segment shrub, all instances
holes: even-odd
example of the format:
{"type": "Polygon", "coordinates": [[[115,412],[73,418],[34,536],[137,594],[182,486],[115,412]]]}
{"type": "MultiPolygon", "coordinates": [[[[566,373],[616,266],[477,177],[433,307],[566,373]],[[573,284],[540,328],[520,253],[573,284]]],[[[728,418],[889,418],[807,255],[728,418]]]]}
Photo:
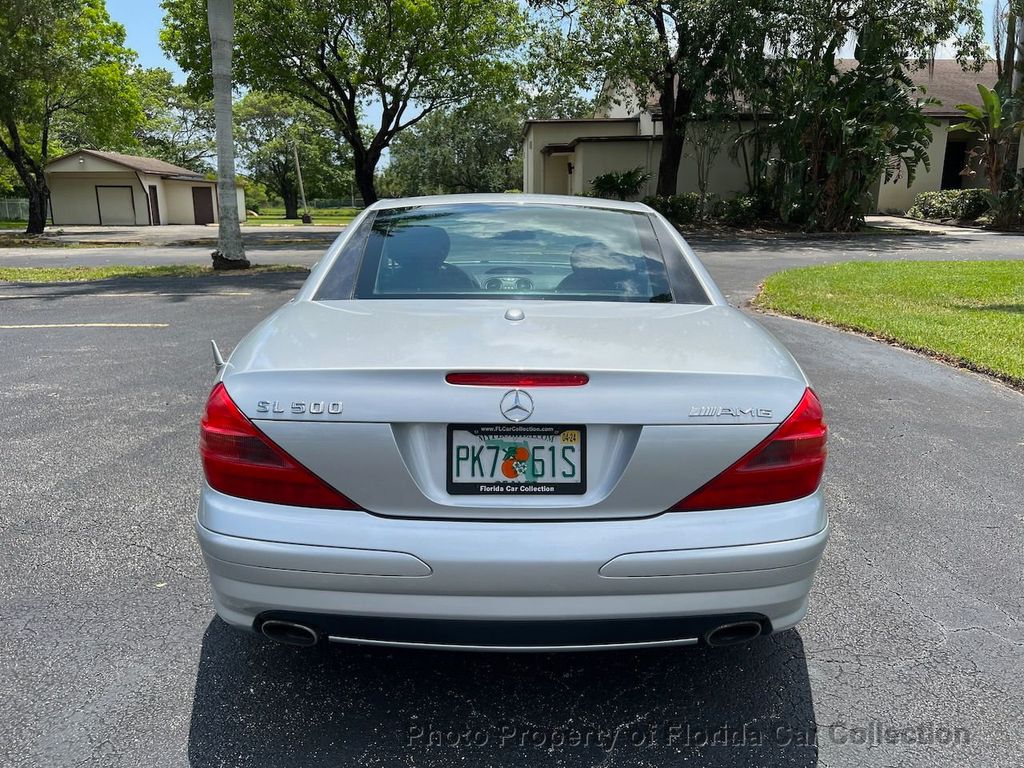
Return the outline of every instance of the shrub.
{"type": "Polygon", "coordinates": [[[700,194],[693,192],[669,196],[653,196],[645,198],[643,202],[660,213],[673,223],[680,225],[688,225],[697,221],[700,209],[700,194]]]}
{"type": "Polygon", "coordinates": [[[960,190],[945,190],[920,193],[915,198],[913,207],[906,213],[909,217],[920,219],[952,219],[973,221],[989,211],[991,206],[990,192],[983,189],[962,189],[960,190]]]}
{"type": "Polygon", "coordinates": [[[759,203],[755,197],[747,195],[738,195],[721,203],[718,215],[725,224],[738,227],[749,226],[760,218],[759,203]]]}
{"type": "Polygon", "coordinates": [[[630,170],[621,172],[611,172],[597,176],[591,182],[592,189],[599,197],[625,200],[637,196],[643,186],[652,175],[639,166],[630,170]]]}

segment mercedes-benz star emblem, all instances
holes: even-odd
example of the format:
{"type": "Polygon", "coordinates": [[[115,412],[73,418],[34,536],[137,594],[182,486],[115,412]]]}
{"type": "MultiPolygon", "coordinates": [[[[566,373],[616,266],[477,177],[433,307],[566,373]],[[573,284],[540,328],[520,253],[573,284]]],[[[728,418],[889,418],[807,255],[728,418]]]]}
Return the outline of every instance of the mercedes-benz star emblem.
{"type": "Polygon", "coordinates": [[[532,415],[534,407],[533,399],[528,392],[518,389],[514,389],[506,392],[501,401],[500,408],[503,415],[509,420],[513,422],[521,422],[527,419],[532,415]]]}

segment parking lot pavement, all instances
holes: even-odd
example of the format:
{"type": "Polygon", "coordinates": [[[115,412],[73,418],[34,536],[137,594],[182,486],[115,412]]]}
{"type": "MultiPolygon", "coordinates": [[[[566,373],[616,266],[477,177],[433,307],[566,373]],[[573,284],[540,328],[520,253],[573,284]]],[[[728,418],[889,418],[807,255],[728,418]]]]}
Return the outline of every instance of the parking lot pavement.
{"type": "MultiPolygon", "coordinates": [[[[225,351],[299,286],[301,275],[269,273],[200,280],[133,280],[112,284],[0,288],[0,326],[30,326],[0,329],[0,416],[4,481],[0,486],[0,659],[0,766],[345,766],[353,764],[447,766],[1019,766],[1023,764],[1024,520],[1024,396],[980,377],[856,336],[777,317],[758,317],[795,353],[823,397],[832,433],[826,487],[834,531],[812,594],[809,618],[797,629],[743,647],[560,655],[453,654],[339,647],[310,651],[280,647],[231,630],[214,617],[192,528],[200,471],[196,453],[197,421],[213,375],[208,340],[214,337],[225,351]]],[[[708,251],[712,272],[740,299],[772,264],[827,256],[719,243],[708,251]]]]}

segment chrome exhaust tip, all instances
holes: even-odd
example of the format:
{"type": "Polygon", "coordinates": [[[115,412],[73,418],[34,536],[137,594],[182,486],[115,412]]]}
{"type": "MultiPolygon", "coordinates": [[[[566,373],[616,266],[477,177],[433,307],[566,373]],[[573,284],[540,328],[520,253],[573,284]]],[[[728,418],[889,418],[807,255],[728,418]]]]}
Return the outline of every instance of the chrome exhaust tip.
{"type": "Polygon", "coordinates": [[[763,628],[760,622],[751,620],[724,624],[709,630],[704,637],[704,641],[708,646],[719,647],[740,644],[748,641],[762,634],[763,628]]]}
{"type": "Polygon", "coordinates": [[[291,622],[271,619],[263,622],[260,626],[261,633],[269,639],[281,644],[303,647],[313,647],[319,642],[319,635],[316,630],[308,626],[291,622]]]}

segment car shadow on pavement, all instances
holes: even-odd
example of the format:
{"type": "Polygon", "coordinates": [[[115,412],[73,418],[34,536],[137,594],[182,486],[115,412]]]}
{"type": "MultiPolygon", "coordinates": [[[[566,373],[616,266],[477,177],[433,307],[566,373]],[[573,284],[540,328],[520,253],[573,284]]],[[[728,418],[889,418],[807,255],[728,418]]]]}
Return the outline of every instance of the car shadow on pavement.
{"type": "Polygon", "coordinates": [[[379,765],[590,766],[598,764],[736,766],[813,766],[817,764],[816,724],[802,640],[794,629],[747,645],[716,649],[687,647],[651,650],[562,654],[479,654],[333,646],[313,650],[278,646],[258,636],[239,632],[215,618],[204,633],[187,750],[192,768],[215,766],[314,766],[379,765]]]}

